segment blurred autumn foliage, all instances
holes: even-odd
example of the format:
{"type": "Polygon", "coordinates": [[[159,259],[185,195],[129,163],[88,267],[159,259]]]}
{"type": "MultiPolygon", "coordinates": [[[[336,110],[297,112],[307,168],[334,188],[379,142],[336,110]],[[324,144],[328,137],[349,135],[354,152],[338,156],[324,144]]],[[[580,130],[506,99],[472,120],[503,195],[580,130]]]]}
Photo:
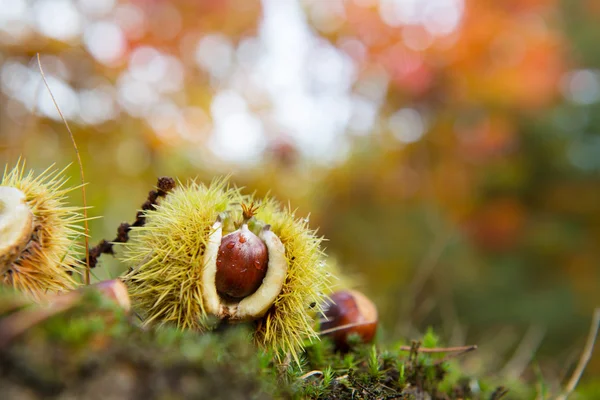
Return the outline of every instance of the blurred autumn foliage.
{"type": "MultiPolygon", "coordinates": [[[[0,0],[0,160],[13,164],[22,155],[33,168],[74,160],[68,136],[41,82],[34,55],[39,52],[52,89],[82,148],[92,215],[105,217],[92,222],[92,241],[111,236],[120,222],[132,218],[158,174],[207,180],[231,172],[233,181],[261,194],[269,193],[297,208],[328,240],[327,249],[347,271],[361,275],[363,289],[372,295],[382,310],[385,337],[410,336],[433,324],[450,344],[491,341],[508,353],[531,326],[544,328],[539,358],[552,358],[558,379],[580,350],[593,308],[600,303],[600,51],[600,7],[596,0],[263,0],[55,0],[0,0]]],[[[118,264],[108,261],[95,272],[100,279],[120,272],[118,264]]],[[[600,358],[595,356],[589,370],[600,372],[600,358]]],[[[78,169],[71,167],[75,184],[78,169]]]]}

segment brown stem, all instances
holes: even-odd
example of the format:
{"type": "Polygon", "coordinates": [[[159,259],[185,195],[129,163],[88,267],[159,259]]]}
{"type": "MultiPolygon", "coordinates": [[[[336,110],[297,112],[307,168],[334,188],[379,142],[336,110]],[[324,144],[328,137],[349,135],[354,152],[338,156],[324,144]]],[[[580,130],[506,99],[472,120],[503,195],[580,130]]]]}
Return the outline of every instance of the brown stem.
{"type": "Polygon", "coordinates": [[[453,358],[455,358],[463,355],[477,349],[477,346],[465,346],[465,349],[461,351],[455,352],[447,355],[441,359],[436,361],[433,365],[439,365],[444,363],[453,358]]]}
{"type": "Polygon", "coordinates": [[[243,223],[247,223],[256,213],[260,205],[256,204],[256,206],[253,200],[250,204],[242,204],[241,207],[242,207],[243,223]]]}
{"type": "MultiPolygon", "coordinates": [[[[145,223],[145,211],[153,209],[156,204],[158,199],[165,196],[174,189],[176,183],[174,179],[169,177],[160,177],[157,183],[157,190],[150,191],[146,200],[141,207],[141,210],[137,212],[135,221],[131,224],[125,222],[120,224],[117,230],[117,237],[110,242],[106,240],[102,240],[94,247],[89,250],[89,268],[93,268],[97,265],[98,259],[102,254],[109,254],[114,255],[114,251],[113,247],[114,243],[126,243],[129,238],[128,232],[134,227],[142,227],[145,223]]],[[[87,260],[81,260],[85,262],[87,260]]]]}

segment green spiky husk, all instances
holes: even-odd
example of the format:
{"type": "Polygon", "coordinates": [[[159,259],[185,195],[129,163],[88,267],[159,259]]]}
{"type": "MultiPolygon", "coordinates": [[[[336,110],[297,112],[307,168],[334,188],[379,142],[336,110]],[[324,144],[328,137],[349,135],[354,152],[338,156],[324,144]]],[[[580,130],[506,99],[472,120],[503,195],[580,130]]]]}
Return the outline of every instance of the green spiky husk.
{"type": "Polygon", "coordinates": [[[206,316],[202,303],[201,280],[204,251],[211,228],[221,212],[230,211],[232,204],[238,204],[243,200],[237,189],[228,188],[226,180],[218,180],[207,186],[193,182],[186,186],[180,185],[164,198],[156,208],[145,212],[146,220],[145,226],[132,229],[129,242],[124,247],[123,261],[132,268],[123,278],[128,287],[134,307],[142,316],[147,324],[155,323],[159,324],[172,323],[181,328],[189,328],[202,331],[206,329],[206,316]]]}
{"type": "MultiPolygon", "coordinates": [[[[181,185],[162,200],[155,210],[146,211],[146,226],[132,229],[130,241],[124,247],[123,261],[131,267],[129,271],[123,278],[128,287],[134,306],[142,316],[147,324],[174,324],[181,328],[189,328],[203,331],[208,329],[207,316],[203,308],[201,283],[203,256],[211,229],[218,216],[226,212],[230,218],[225,223],[242,220],[241,204],[249,204],[254,200],[249,196],[244,196],[236,189],[228,188],[226,180],[218,180],[207,186],[193,182],[185,187],[181,185]]],[[[286,249],[286,256],[289,265],[287,277],[281,292],[265,316],[254,322],[256,343],[265,348],[280,350],[279,354],[289,354],[296,360],[306,340],[317,339],[314,319],[324,300],[323,293],[329,293],[329,272],[322,261],[323,255],[320,247],[322,240],[313,230],[309,229],[307,221],[295,218],[293,212],[283,209],[272,198],[263,201],[255,217],[259,222],[271,225],[271,230],[280,238],[286,249]]]]}
{"type": "Polygon", "coordinates": [[[280,239],[286,248],[286,255],[289,265],[288,274],[281,293],[273,305],[262,319],[258,321],[255,336],[259,344],[267,348],[273,348],[282,350],[279,354],[288,354],[299,363],[299,352],[304,346],[305,341],[311,341],[319,338],[315,330],[315,316],[321,312],[325,294],[330,293],[331,274],[323,261],[324,255],[321,249],[322,238],[316,235],[316,231],[312,230],[308,227],[308,220],[296,218],[293,212],[288,209],[282,209],[274,199],[268,199],[263,201],[255,217],[259,220],[271,225],[271,229],[280,239]]]}
{"type": "Polygon", "coordinates": [[[34,218],[34,233],[26,249],[2,277],[3,283],[23,292],[38,302],[45,294],[65,292],[74,288],[79,284],[69,274],[76,273],[81,265],[79,259],[82,253],[82,246],[77,243],[82,234],[80,225],[83,220],[80,207],[66,206],[67,193],[77,188],[65,187],[67,180],[64,170],[56,170],[50,167],[36,177],[32,171],[26,172],[24,162],[19,162],[12,170],[5,169],[0,185],[13,187],[23,191],[34,218]]]}

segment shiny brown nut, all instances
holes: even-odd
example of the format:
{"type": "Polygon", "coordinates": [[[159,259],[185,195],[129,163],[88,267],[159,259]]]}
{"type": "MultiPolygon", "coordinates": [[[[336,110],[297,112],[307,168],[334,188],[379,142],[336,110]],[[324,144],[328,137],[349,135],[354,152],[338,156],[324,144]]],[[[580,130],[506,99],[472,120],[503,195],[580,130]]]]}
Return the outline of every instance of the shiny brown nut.
{"type": "Polygon", "coordinates": [[[324,306],[324,317],[320,325],[321,332],[332,338],[337,348],[344,351],[349,349],[348,337],[352,334],[357,334],[364,343],[370,343],[374,338],[377,330],[378,318],[377,310],[373,302],[360,292],[353,290],[344,290],[333,293],[330,297],[330,300],[324,306]]]}
{"type": "Polygon", "coordinates": [[[256,291],[262,283],[267,272],[268,264],[268,253],[266,245],[259,237],[249,230],[245,223],[240,229],[223,237],[218,252],[216,263],[216,278],[215,282],[217,291],[221,294],[233,298],[243,298],[248,296],[256,291]]]}

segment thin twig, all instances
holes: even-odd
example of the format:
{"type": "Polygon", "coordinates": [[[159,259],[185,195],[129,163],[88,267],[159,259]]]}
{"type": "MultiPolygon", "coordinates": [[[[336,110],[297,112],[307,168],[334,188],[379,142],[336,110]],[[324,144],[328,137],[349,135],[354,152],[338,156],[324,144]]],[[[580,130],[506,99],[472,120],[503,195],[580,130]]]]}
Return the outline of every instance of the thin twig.
{"type": "Polygon", "coordinates": [[[439,365],[451,359],[458,357],[475,350],[477,349],[477,346],[468,346],[465,350],[449,354],[433,363],[434,366],[439,365]]]}
{"type": "Polygon", "coordinates": [[[573,392],[579,381],[591,357],[600,326],[600,308],[596,308],[594,312],[586,344],[579,360],[578,364],[565,389],[561,395],[557,397],[557,400],[566,400],[569,395],[573,392]]]}
{"type": "Polygon", "coordinates": [[[364,391],[362,392],[372,396],[374,398],[376,398],[376,396],[374,392],[357,380],[353,379],[352,382],[352,384],[357,386],[364,391]]]}
{"type": "Polygon", "coordinates": [[[347,324],[332,328],[320,331],[318,335],[326,335],[331,333],[348,329],[356,327],[368,325],[372,324],[377,321],[369,321],[367,322],[355,323],[347,324]]]}
{"type": "MultiPolygon", "coordinates": [[[[476,345],[471,345],[467,346],[450,347],[442,348],[427,348],[419,347],[416,352],[425,353],[432,353],[455,352],[467,352],[472,351],[477,349],[479,347],[476,345]]],[[[400,346],[399,350],[404,351],[410,351],[414,350],[412,346],[400,346]]]]}
{"type": "Polygon", "coordinates": [[[128,232],[134,227],[142,227],[145,223],[145,211],[153,209],[157,202],[158,198],[166,196],[175,186],[175,179],[168,177],[160,177],[157,183],[157,190],[153,190],[149,192],[147,199],[141,207],[141,210],[137,212],[135,222],[131,224],[125,222],[120,224],[117,230],[117,237],[112,241],[102,240],[96,246],[89,250],[89,257],[85,260],[89,268],[95,268],[99,257],[103,254],[109,254],[114,255],[114,243],[126,243],[129,238],[128,232]]]}
{"type": "Polygon", "coordinates": [[[85,249],[86,253],[85,284],[90,285],[89,249],[89,232],[87,210],[86,190],[83,164],[81,158],[74,136],[70,128],[68,123],[61,110],[49,86],[43,70],[39,53],[37,53],[37,59],[38,65],[43,81],[60,116],[70,136],[76,155],[80,171],[82,196],[83,198],[84,233],[85,249]]]}

